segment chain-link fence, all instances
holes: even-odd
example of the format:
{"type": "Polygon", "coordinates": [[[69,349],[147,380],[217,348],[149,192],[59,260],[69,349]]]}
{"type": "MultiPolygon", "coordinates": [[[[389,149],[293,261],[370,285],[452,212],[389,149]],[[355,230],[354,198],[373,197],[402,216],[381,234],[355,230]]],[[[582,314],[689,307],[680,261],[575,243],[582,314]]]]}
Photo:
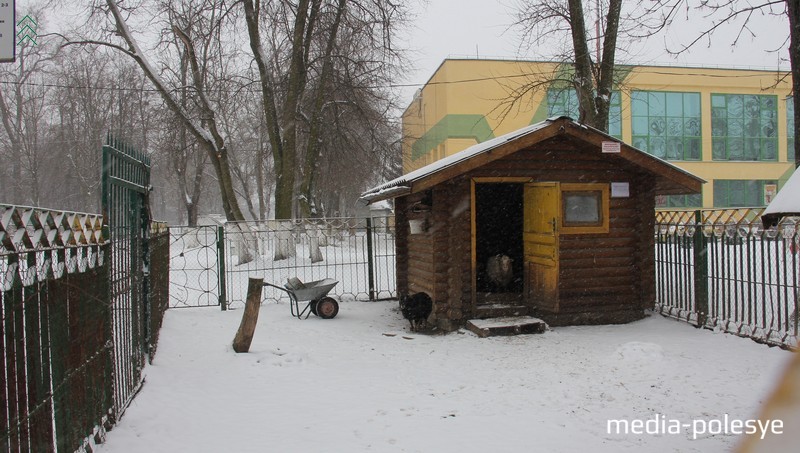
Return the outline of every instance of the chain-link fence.
{"type": "MultiPolygon", "coordinates": [[[[283,285],[289,277],[296,277],[305,282],[331,278],[339,282],[330,294],[347,299],[375,300],[396,297],[395,279],[394,217],[373,217],[363,218],[246,222],[228,222],[220,226],[170,227],[170,307],[220,306],[224,308],[244,305],[248,277],[262,278],[267,282],[283,285]]],[[[264,300],[288,299],[285,293],[266,287],[263,294],[264,300]]]]}
{"type": "MultiPolygon", "coordinates": [[[[394,297],[396,293],[395,286],[395,275],[394,224],[393,217],[357,218],[228,223],[225,228],[224,253],[226,287],[225,292],[228,303],[232,305],[242,305],[246,299],[247,277],[258,277],[275,284],[283,285],[289,277],[296,277],[305,283],[330,278],[340,282],[330,293],[345,298],[371,300],[394,297]]],[[[266,287],[263,294],[264,300],[277,300],[288,297],[285,293],[266,287]]]]}
{"type": "Polygon", "coordinates": [[[657,291],[656,310],[664,314],[685,320],[696,325],[701,325],[752,338],[758,341],[790,347],[796,346],[798,338],[798,272],[800,247],[795,218],[784,219],[776,228],[764,230],[760,220],[761,209],[742,209],[725,210],[661,211],[657,213],[656,230],[656,273],[657,291]]]}

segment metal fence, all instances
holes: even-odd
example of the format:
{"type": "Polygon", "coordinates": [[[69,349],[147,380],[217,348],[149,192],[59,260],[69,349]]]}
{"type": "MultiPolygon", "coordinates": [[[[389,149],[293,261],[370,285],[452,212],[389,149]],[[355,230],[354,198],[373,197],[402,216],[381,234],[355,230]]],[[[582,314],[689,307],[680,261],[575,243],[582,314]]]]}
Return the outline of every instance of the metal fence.
{"type": "Polygon", "coordinates": [[[100,442],[105,432],[121,415],[142,383],[141,371],[145,360],[152,359],[167,300],[169,276],[169,236],[165,225],[150,223],[147,199],[149,192],[149,162],[147,157],[111,139],[110,144],[103,147],[103,214],[88,214],[0,204],[0,346],[0,452],[85,450],[92,442],[100,442]]]}
{"type": "Polygon", "coordinates": [[[223,285],[223,264],[220,260],[220,238],[224,237],[224,230],[222,226],[200,226],[196,227],[178,226],[169,226],[170,269],[169,304],[171,308],[206,306],[221,306],[225,307],[223,285]]]}
{"type": "MultiPolygon", "coordinates": [[[[256,277],[281,285],[291,276],[307,282],[330,277],[340,282],[330,293],[346,299],[375,300],[396,297],[395,277],[394,218],[390,217],[250,222],[228,222],[224,226],[170,227],[170,258],[171,262],[170,307],[179,307],[219,305],[223,308],[242,306],[245,300],[248,277],[256,277]]],[[[263,293],[263,299],[275,301],[287,298],[286,294],[266,287],[263,293]]]]}
{"type": "MultiPolygon", "coordinates": [[[[91,436],[98,436],[94,441],[99,442],[104,432],[121,414],[114,396],[119,394],[117,371],[142,366],[140,358],[117,353],[116,346],[127,342],[122,338],[147,329],[121,321],[119,311],[131,309],[115,304],[120,292],[111,295],[111,267],[112,243],[104,232],[101,215],[48,210],[37,208],[0,205],[0,347],[0,452],[43,451],[75,451],[88,443],[91,436]]],[[[150,331],[157,334],[166,306],[168,271],[168,237],[165,229],[151,237],[150,258],[154,277],[150,286],[150,331]]],[[[157,339],[155,334],[146,345],[152,359],[157,339]]]]}
{"type": "Polygon", "coordinates": [[[150,328],[149,279],[150,273],[149,252],[150,216],[148,202],[150,187],[150,157],[109,136],[109,143],[102,148],[102,210],[112,246],[110,251],[111,307],[115,363],[114,378],[114,413],[121,414],[130,402],[141,383],[141,373],[150,343],[150,328]]]}
{"type": "Polygon", "coordinates": [[[694,324],[749,337],[761,342],[789,347],[796,347],[798,339],[798,258],[800,239],[797,232],[797,219],[785,219],[776,228],[764,230],[760,221],[761,209],[741,209],[722,210],[662,211],[657,213],[656,228],[656,311],[694,324]]]}
{"type": "Polygon", "coordinates": [[[111,374],[108,360],[110,345],[105,341],[108,317],[108,242],[101,234],[101,219],[99,215],[41,210],[0,205],[0,260],[1,306],[0,341],[3,350],[0,362],[0,451],[30,451],[75,450],[110,408],[109,382],[111,374]]]}

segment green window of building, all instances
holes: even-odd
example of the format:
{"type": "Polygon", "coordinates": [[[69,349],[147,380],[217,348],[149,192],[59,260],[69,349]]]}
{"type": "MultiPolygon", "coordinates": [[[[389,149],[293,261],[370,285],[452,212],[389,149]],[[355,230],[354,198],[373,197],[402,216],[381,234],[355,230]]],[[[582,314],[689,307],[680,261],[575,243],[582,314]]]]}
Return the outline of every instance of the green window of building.
{"type": "Polygon", "coordinates": [[[712,147],[714,160],[765,161],[776,161],[778,148],[777,133],[777,96],[771,95],[751,95],[711,94],[712,112],[712,147]]]}
{"type": "Polygon", "coordinates": [[[548,117],[559,116],[568,116],[574,119],[579,119],[579,104],[576,91],[573,89],[549,89],[547,92],[548,117]]]}
{"type": "Polygon", "coordinates": [[[677,195],[659,196],[656,200],[656,208],[697,208],[702,207],[702,194],[692,194],[690,195],[677,195]]]}
{"type": "MultiPolygon", "coordinates": [[[[547,97],[548,117],[559,116],[568,116],[576,120],[580,118],[579,105],[576,89],[554,89],[552,88],[547,91],[547,97]]],[[[608,134],[618,139],[622,139],[621,97],[619,91],[613,91],[610,100],[608,127],[608,134]]]]}
{"type": "Polygon", "coordinates": [[[608,134],[616,138],[621,139],[622,137],[622,119],[621,96],[619,91],[612,91],[610,99],[608,129],[608,134]]]}
{"type": "Polygon", "coordinates": [[[714,206],[720,208],[749,207],[756,207],[765,206],[768,193],[774,194],[777,190],[777,182],[772,180],[713,180],[714,200],[714,206]]]}
{"type": "Polygon", "coordinates": [[[795,138],[794,115],[794,108],[793,97],[786,98],[787,126],[787,140],[788,162],[795,162],[795,138]]]}
{"type": "Polygon", "coordinates": [[[670,160],[701,160],[701,110],[699,93],[664,92],[656,91],[632,91],[631,96],[632,132],[633,146],[658,157],[670,160]]]}

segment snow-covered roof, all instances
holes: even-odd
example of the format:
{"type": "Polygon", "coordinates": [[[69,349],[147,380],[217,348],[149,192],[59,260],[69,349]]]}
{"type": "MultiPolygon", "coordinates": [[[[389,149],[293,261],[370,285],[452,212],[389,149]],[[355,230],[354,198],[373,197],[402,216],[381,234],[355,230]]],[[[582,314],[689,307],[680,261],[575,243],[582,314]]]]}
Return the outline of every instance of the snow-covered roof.
{"type": "Polygon", "coordinates": [[[778,223],[783,216],[800,216],[800,172],[795,171],[772,201],[762,213],[762,221],[766,229],[778,223]]]}
{"type": "MultiPolygon", "coordinates": [[[[663,160],[630,146],[599,130],[576,122],[567,116],[549,118],[543,121],[477,144],[459,152],[368,190],[361,195],[361,199],[369,203],[396,197],[416,192],[414,184],[441,174],[450,168],[462,166],[465,172],[473,168],[467,163],[478,155],[491,154],[493,150],[500,148],[509,143],[542,130],[552,128],[552,135],[546,135],[545,139],[564,132],[580,135],[579,130],[593,135],[596,141],[618,141],[625,152],[608,155],[618,156],[663,178],[674,180],[675,184],[671,185],[671,191],[663,191],[659,193],[698,193],[700,187],[705,181],[663,160]]],[[[506,153],[497,153],[493,159],[498,159],[523,148],[519,147],[506,153]]]]}
{"type": "Polygon", "coordinates": [[[393,209],[389,201],[385,200],[382,200],[377,202],[370,205],[370,210],[387,210],[391,211],[393,209]]]}

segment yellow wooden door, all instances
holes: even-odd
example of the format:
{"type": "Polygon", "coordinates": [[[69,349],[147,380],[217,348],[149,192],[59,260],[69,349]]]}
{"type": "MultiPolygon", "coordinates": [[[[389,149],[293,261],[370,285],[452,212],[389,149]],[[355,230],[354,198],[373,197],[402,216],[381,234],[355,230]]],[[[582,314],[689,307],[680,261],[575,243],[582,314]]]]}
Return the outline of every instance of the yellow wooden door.
{"type": "Polygon", "coordinates": [[[558,312],[558,272],[559,268],[558,243],[558,229],[560,222],[560,188],[558,182],[526,183],[524,190],[524,217],[523,230],[525,287],[524,292],[528,304],[550,312],[558,312]]]}

